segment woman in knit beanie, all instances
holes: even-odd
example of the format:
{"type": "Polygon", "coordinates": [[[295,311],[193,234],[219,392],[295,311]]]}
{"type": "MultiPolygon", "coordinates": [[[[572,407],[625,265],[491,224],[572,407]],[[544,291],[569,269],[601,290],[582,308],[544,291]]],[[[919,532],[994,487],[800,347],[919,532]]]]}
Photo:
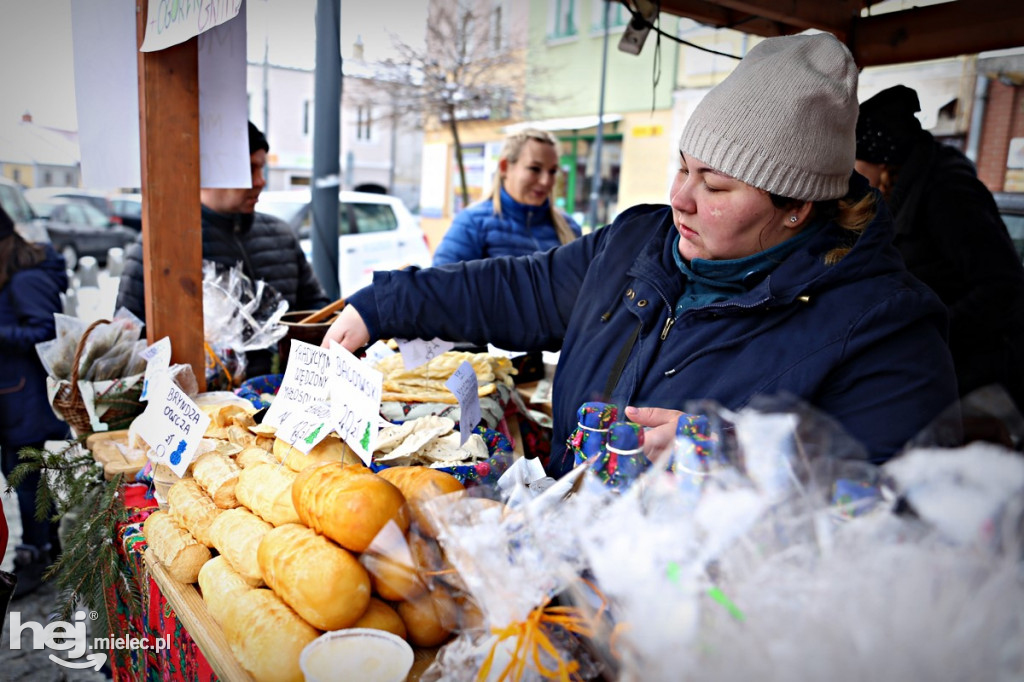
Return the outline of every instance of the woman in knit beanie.
{"type": "MultiPolygon", "coordinates": [[[[709,92],[688,119],[674,155],[679,165],[669,192],[670,205],[640,205],[622,212],[612,224],[546,253],[516,258],[496,258],[410,272],[375,273],[373,285],[354,294],[324,339],[355,351],[373,338],[447,338],[521,350],[561,350],[553,390],[553,444],[563,444],[576,425],[576,411],[584,401],[601,400],[627,407],[624,417],[648,427],[643,443],[649,455],[672,441],[680,412],[709,399],[733,411],[768,398],[802,401],[831,416],[859,442],[864,456],[883,462],[957,400],[951,360],[944,339],[946,312],[934,294],[908,274],[891,243],[891,222],[864,179],[854,173],[857,68],[847,48],[829,34],[768,38],[754,47],[728,78],[709,92]]],[[[571,452],[553,449],[547,472],[559,477],[572,466],[571,452]]]]}
{"type": "Polygon", "coordinates": [[[928,285],[948,308],[950,317],[949,340],[961,397],[994,384],[1005,388],[1020,411],[1024,411],[1024,270],[990,191],[978,178],[973,164],[960,150],[940,142],[923,129],[915,114],[922,110],[915,90],[899,84],[882,91],[861,103],[856,132],[856,169],[880,190],[895,221],[894,243],[911,273],[928,285]]]}

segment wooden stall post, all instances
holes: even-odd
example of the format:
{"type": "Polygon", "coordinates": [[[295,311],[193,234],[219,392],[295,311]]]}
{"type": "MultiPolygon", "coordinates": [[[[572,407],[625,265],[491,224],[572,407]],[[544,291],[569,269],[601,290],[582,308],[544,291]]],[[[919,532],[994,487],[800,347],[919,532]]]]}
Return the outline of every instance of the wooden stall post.
{"type": "MultiPolygon", "coordinates": [[[[172,343],[172,362],[191,364],[201,392],[205,390],[205,372],[202,291],[202,247],[200,200],[198,62],[198,39],[194,37],[188,41],[159,51],[138,53],[139,77],[143,249],[147,340],[152,343],[167,335],[172,343]]],[[[138,46],[142,44],[145,35],[148,3],[144,0],[136,0],[138,46]]]]}

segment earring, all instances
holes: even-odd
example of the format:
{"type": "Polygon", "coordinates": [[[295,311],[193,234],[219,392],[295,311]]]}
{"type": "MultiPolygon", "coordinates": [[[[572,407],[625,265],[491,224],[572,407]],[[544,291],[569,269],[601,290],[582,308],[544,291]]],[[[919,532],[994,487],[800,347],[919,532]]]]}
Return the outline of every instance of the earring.
{"type": "Polygon", "coordinates": [[[792,215],[791,217],[790,215],[789,222],[792,223],[796,223],[798,222],[798,218],[796,215],[792,215]]]}

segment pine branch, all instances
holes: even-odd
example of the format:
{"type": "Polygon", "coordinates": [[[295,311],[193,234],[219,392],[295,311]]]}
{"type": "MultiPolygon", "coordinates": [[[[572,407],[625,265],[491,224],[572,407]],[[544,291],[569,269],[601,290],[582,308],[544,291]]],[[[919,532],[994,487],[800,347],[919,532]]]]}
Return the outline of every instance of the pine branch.
{"type": "Polygon", "coordinates": [[[69,622],[81,601],[97,612],[96,631],[107,635],[116,620],[116,602],[121,601],[128,606],[130,618],[141,614],[141,590],[116,552],[117,526],[128,519],[122,497],[123,476],[119,475],[110,481],[105,480],[102,465],[94,461],[90,452],[78,446],[82,441],[81,437],[56,452],[24,447],[19,453],[20,463],[11,474],[10,485],[14,487],[34,472],[39,474],[36,516],[42,520],[55,509],[51,520],[56,521],[66,516],[71,520],[61,555],[43,577],[53,581],[60,594],[57,606],[62,619],[69,622]]]}

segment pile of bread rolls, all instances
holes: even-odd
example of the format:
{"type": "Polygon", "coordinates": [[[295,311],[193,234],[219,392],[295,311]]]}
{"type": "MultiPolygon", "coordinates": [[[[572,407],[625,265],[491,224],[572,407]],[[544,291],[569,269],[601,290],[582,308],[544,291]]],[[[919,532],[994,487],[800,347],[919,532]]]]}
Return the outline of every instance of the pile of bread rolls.
{"type": "Polygon", "coordinates": [[[325,631],[356,627],[376,628],[397,634],[416,646],[431,647],[445,643],[462,619],[475,619],[448,590],[453,571],[444,558],[433,527],[418,507],[421,502],[434,496],[463,490],[462,484],[450,474],[423,466],[394,467],[375,474],[338,438],[330,436],[306,455],[253,423],[250,410],[235,407],[205,408],[212,418],[207,436],[224,436],[233,447],[214,447],[193,462],[188,476],[170,486],[167,511],[153,512],[143,526],[151,553],[176,581],[198,584],[210,614],[221,627],[238,662],[257,680],[303,680],[298,661],[303,647],[325,631]]]}

